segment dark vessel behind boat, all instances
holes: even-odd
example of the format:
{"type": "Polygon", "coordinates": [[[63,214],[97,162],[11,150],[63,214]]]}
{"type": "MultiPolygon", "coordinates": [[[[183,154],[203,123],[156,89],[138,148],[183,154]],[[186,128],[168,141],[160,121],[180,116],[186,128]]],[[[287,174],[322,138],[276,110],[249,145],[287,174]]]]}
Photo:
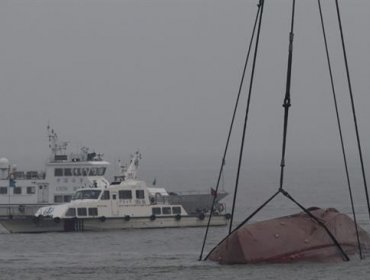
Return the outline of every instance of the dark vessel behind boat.
{"type": "Polygon", "coordinates": [[[216,195],[216,202],[214,208],[215,212],[222,212],[227,209],[225,209],[225,204],[220,201],[229,194],[226,192],[218,192],[217,195],[211,191],[210,193],[188,192],[169,192],[169,195],[168,199],[171,204],[180,204],[184,207],[187,212],[192,214],[203,213],[209,213],[211,209],[214,197],[216,195]]]}

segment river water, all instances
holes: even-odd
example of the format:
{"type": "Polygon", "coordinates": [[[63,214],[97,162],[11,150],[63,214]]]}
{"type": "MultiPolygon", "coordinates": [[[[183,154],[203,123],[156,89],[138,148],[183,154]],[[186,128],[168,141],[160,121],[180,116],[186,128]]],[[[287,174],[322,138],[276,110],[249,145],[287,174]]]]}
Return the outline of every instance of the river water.
{"type": "MultiPolygon", "coordinates": [[[[178,228],[176,229],[132,230],[104,232],[25,234],[0,234],[0,279],[25,279],[29,280],[38,279],[155,279],[316,279],[368,279],[370,271],[370,255],[362,261],[354,255],[349,262],[331,263],[266,264],[262,265],[221,265],[208,261],[198,261],[205,228],[178,228]]],[[[316,170],[316,176],[310,176],[310,189],[302,189],[298,179],[291,190],[297,200],[308,206],[335,207],[350,214],[347,191],[332,170],[327,170],[316,170]],[[331,191],[335,184],[335,192],[331,191]]],[[[268,175],[262,179],[254,181],[253,188],[246,184],[250,188],[241,189],[238,198],[239,202],[235,220],[240,221],[271,195],[275,188],[265,187],[270,180],[268,175]]],[[[278,197],[255,218],[257,220],[297,212],[297,208],[284,197],[278,197]]],[[[369,231],[368,215],[362,199],[360,184],[355,184],[357,207],[359,223],[369,231]]],[[[210,230],[205,252],[206,253],[227,234],[228,227],[217,227],[210,230]]],[[[307,181],[305,173],[299,175],[301,181],[307,181]]],[[[231,200],[231,195],[226,202],[231,200]]]]}

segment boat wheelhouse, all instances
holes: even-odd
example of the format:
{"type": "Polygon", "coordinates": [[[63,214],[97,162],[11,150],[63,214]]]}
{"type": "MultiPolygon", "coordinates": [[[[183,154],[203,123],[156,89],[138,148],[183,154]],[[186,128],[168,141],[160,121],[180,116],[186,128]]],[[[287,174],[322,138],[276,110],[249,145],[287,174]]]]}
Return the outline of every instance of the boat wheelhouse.
{"type": "Polygon", "coordinates": [[[118,185],[113,185],[108,188],[84,189],[78,190],[74,195],[71,202],[65,204],[46,207],[41,208],[36,212],[35,216],[47,217],[64,219],[75,218],[96,218],[105,219],[119,217],[127,219],[136,218],[147,218],[154,219],[158,217],[166,216],[187,215],[185,209],[180,205],[169,204],[165,199],[158,200],[158,196],[154,195],[149,190],[144,181],[130,179],[122,182],[118,185]]]}
{"type": "Polygon", "coordinates": [[[33,215],[38,208],[45,205],[64,203],[71,201],[72,196],[78,188],[95,188],[109,185],[108,180],[104,178],[109,162],[103,160],[102,155],[94,152],[90,152],[88,148],[82,147],[79,153],[73,153],[67,154],[67,150],[68,142],[58,140],[58,135],[48,126],[48,135],[51,154],[46,164],[44,171],[20,171],[5,158],[0,158],[0,216],[4,216],[11,217],[15,215],[33,215]]]}
{"type": "MultiPolygon", "coordinates": [[[[188,214],[210,213],[214,199],[215,199],[214,210],[222,212],[226,206],[220,201],[229,194],[222,190],[218,191],[217,193],[211,188],[210,192],[188,191],[173,191],[167,192],[165,188],[156,187],[156,180],[154,180],[152,186],[148,188],[149,192],[158,200],[163,199],[168,203],[173,204],[181,204],[188,214]]],[[[139,151],[136,151],[131,157],[130,163],[127,166],[120,161],[119,168],[120,172],[118,176],[114,176],[114,180],[110,185],[115,185],[129,179],[137,179],[139,163],[142,157],[139,151]]]]}
{"type": "MultiPolygon", "coordinates": [[[[144,181],[130,179],[108,187],[100,187],[92,189],[78,189],[70,202],[66,204],[46,206],[39,209],[32,220],[28,217],[23,219],[8,219],[2,223],[5,229],[10,233],[27,232],[83,231],[92,231],[115,230],[138,228],[160,228],[183,227],[197,227],[206,226],[208,222],[208,214],[204,213],[200,213],[196,215],[187,213],[181,204],[170,204],[165,195],[158,196],[149,189],[144,181]]],[[[217,212],[211,222],[210,226],[223,226],[227,225],[230,215],[223,212],[217,212]]]]}

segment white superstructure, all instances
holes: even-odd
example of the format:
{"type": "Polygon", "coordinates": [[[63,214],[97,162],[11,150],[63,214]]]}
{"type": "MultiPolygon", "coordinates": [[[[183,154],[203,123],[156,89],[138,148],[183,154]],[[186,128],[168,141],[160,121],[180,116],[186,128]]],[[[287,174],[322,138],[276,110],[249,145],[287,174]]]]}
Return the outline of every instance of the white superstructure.
{"type": "MultiPolygon", "coordinates": [[[[98,184],[92,187],[78,189],[70,202],[58,205],[50,205],[39,208],[33,218],[29,216],[23,216],[0,220],[3,227],[9,232],[34,232],[57,231],[93,231],[134,228],[186,227],[206,226],[208,222],[207,217],[209,213],[202,212],[196,213],[188,213],[181,204],[172,203],[170,196],[164,188],[150,187],[143,181],[137,179],[137,170],[141,155],[137,151],[132,157],[128,168],[122,166],[121,180],[115,182],[110,185],[98,184]]],[[[224,209],[216,208],[213,213],[212,225],[226,225],[230,215],[225,213],[224,209]]]]}
{"type": "Polygon", "coordinates": [[[20,171],[5,158],[0,158],[0,216],[27,215],[32,215],[40,207],[44,205],[65,203],[70,201],[72,196],[78,188],[95,188],[108,186],[109,182],[104,177],[109,162],[103,160],[102,155],[94,152],[89,152],[89,148],[83,147],[79,153],[67,153],[68,142],[63,141],[59,141],[57,134],[48,126],[49,147],[52,152],[43,171],[20,171]]]}
{"type": "MultiPolygon", "coordinates": [[[[94,231],[136,228],[186,227],[206,226],[208,222],[207,218],[208,214],[200,213],[196,215],[192,215],[186,212],[182,205],[178,204],[171,204],[168,199],[168,194],[164,189],[148,188],[145,182],[137,179],[127,179],[118,184],[112,185],[108,187],[100,187],[92,189],[81,189],[76,192],[70,203],[42,207],[35,214],[33,224],[28,221],[9,221],[3,225],[11,232],[35,232],[47,230],[48,231],[94,231]]],[[[219,226],[226,225],[230,216],[222,212],[216,211],[211,226],[219,226]]]]}
{"type": "Polygon", "coordinates": [[[72,198],[71,202],[65,204],[42,207],[35,214],[36,217],[47,217],[64,219],[73,218],[83,218],[85,219],[98,217],[102,219],[114,218],[119,217],[128,219],[142,217],[150,218],[164,216],[188,215],[181,205],[172,205],[162,200],[158,201],[150,192],[145,182],[143,181],[129,179],[122,182],[118,185],[114,185],[107,188],[82,189],[78,190],[72,198]]]}
{"type": "Polygon", "coordinates": [[[121,182],[117,182],[109,186],[101,186],[94,188],[89,188],[79,189],[73,196],[71,202],[65,204],[40,208],[35,214],[36,217],[41,216],[47,216],[53,218],[62,218],[81,217],[85,218],[92,217],[102,217],[106,218],[121,217],[131,218],[132,217],[148,217],[153,215],[158,216],[166,215],[164,216],[186,215],[188,214],[182,206],[178,204],[170,204],[168,200],[168,193],[164,188],[148,187],[144,180],[137,180],[137,172],[139,161],[141,154],[137,151],[132,157],[128,168],[123,168],[122,173],[123,178],[121,182]]]}

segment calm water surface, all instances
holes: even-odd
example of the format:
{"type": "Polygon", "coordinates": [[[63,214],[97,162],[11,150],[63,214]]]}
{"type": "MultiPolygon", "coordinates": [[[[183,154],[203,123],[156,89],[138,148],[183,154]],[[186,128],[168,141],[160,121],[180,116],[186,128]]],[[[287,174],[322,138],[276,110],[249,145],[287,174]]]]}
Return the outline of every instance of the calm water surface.
{"type": "MultiPolygon", "coordinates": [[[[185,229],[131,230],[101,233],[33,234],[1,235],[0,270],[0,279],[128,279],[350,279],[367,279],[370,269],[370,258],[360,261],[356,258],[347,263],[321,264],[312,263],[261,265],[241,265],[225,266],[206,261],[197,262],[203,229],[185,229]]],[[[224,229],[217,229],[217,234],[221,234],[224,229]]]]}
{"type": "MultiPolygon", "coordinates": [[[[204,232],[204,228],[185,228],[180,229],[132,230],[95,233],[59,233],[37,234],[0,234],[0,279],[25,279],[29,280],[38,279],[155,279],[316,279],[348,279],[357,280],[368,279],[370,274],[370,256],[361,261],[356,257],[352,257],[350,262],[325,264],[313,263],[258,265],[235,265],[231,266],[221,265],[206,261],[198,261],[204,232]]],[[[312,176],[308,174],[299,174],[300,179],[292,182],[295,186],[291,190],[297,199],[307,206],[315,205],[325,207],[335,207],[350,214],[347,191],[336,175],[327,170],[312,176]],[[303,182],[309,181],[305,176],[310,178],[309,190],[303,182]]],[[[245,184],[246,188],[240,190],[240,199],[235,221],[240,221],[276,190],[270,176],[255,178],[251,175],[253,184],[245,184]]],[[[300,211],[295,206],[284,198],[279,197],[258,215],[257,220],[300,211]]],[[[369,230],[368,214],[363,203],[360,186],[355,185],[359,194],[354,196],[357,200],[358,218],[362,226],[369,230]]],[[[225,236],[228,227],[212,228],[205,251],[207,252],[225,236]]]]}

